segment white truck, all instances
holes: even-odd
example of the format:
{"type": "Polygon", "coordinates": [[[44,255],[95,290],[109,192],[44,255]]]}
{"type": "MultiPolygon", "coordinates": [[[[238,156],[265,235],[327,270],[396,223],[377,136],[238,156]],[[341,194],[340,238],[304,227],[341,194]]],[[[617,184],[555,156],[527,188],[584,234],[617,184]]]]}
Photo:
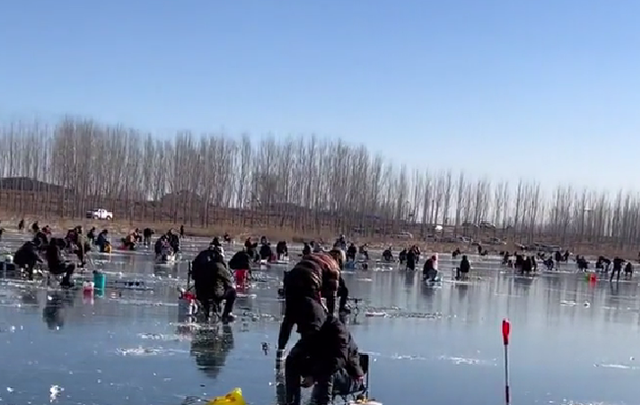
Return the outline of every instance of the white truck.
{"type": "Polygon", "coordinates": [[[104,209],[94,209],[96,210],[91,210],[86,212],[86,218],[92,219],[107,220],[109,221],[113,219],[113,213],[104,209]]]}

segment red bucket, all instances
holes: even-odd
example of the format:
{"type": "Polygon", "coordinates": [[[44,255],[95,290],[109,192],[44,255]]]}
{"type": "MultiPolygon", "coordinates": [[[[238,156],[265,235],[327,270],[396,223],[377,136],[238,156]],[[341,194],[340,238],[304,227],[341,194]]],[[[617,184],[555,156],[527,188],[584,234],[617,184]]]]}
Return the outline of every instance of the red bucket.
{"type": "Polygon", "coordinates": [[[248,280],[248,270],[244,269],[240,270],[235,270],[235,274],[236,286],[240,287],[244,287],[248,280]]]}

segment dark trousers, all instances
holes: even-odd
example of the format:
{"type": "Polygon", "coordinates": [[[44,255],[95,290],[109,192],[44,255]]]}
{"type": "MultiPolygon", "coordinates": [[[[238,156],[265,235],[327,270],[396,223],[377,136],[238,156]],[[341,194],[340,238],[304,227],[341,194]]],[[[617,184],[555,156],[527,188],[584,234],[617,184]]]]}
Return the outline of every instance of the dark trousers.
{"type": "Polygon", "coordinates": [[[196,285],[196,296],[202,307],[205,318],[209,318],[213,304],[214,311],[217,311],[221,302],[225,300],[224,308],[222,314],[223,317],[231,313],[237,296],[236,290],[232,287],[227,288],[222,296],[216,296],[212,289],[200,287],[196,285]]]}
{"type": "MultiPolygon", "coordinates": [[[[285,360],[285,403],[288,405],[300,405],[301,401],[301,378],[306,375],[309,369],[308,358],[301,353],[295,345],[285,360]]],[[[326,405],[330,404],[334,393],[338,395],[350,393],[358,388],[356,383],[343,368],[333,374],[324,378],[318,377],[313,388],[311,396],[311,404],[320,405],[326,405]]]]}
{"type": "Polygon", "coordinates": [[[64,274],[63,282],[69,282],[70,278],[73,273],[75,269],[75,265],[67,262],[63,262],[55,266],[49,266],[49,273],[55,275],[64,274]]]}
{"type": "Polygon", "coordinates": [[[340,276],[338,289],[337,291],[337,295],[339,298],[339,306],[338,310],[343,312],[346,308],[347,303],[349,294],[349,291],[343,278],[341,277],[340,276]]]}
{"type": "Polygon", "coordinates": [[[301,379],[307,369],[308,371],[307,357],[301,352],[297,346],[294,346],[291,350],[285,361],[285,389],[286,393],[285,398],[285,403],[288,405],[301,405],[301,379]]]}
{"type": "Polygon", "coordinates": [[[80,265],[82,268],[85,264],[85,256],[84,249],[78,248],[75,252],[80,263],[80,265]]]}
{"type": "Polygon", "coordinates": [[[319,379],[314,385],[311,396],[311,404],[316,405],[327,405],[331,403],[334,395],[347,395],[361,388],[355,380],[351,378],[345,369],[340,369],[330,377],[325,379],[319,379]]]}
{"type": "Polygon", "coordinates": [[[610,282],[613,281],[614,275],[615,274],[617,274],[617,276],[616,280],[619,281],[621,272],[621,268],[616,268],[614,267],[611,273],[610,278],[610,282]]]}

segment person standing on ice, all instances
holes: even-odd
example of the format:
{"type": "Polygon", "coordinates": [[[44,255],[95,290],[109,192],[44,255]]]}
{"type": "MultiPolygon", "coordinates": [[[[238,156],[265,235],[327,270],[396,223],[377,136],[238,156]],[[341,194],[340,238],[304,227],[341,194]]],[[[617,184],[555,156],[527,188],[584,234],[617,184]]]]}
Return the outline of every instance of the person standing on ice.
{"type": "Polygon", "coordinates": [[[613,268],[610,277],[610,282],[614,281],[613,280],[614,274],[618,274],[617,275],[616,281],[618,282],[620,278],[620,275],[622,270],[622,266],[625,261],[625,260],[618,257],[613,258],[613,268]]]}
{"type": "Polygon", "coordinates": [[[406,268],[413,271],[415,270],[418,255],[413,245],[409,250],[407,254],[407,261],[406,268]]]}

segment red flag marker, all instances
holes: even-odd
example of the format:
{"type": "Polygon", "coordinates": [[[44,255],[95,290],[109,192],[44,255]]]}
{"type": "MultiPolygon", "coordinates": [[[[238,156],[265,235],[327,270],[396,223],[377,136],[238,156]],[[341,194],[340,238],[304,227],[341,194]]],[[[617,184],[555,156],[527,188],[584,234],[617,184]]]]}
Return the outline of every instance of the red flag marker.
{"type": "Polygon", "coordinates": [[[504,348],[505,380],[505,403],[508,405],[510,402],[509,381],[508,352],[508,348],[510,332],[511,330],[509,321],[505,318],[502,322],[502,331],[504,348]]]}
{"type": "Polygon", "coordinates": [[[510,329],[510,324],[508,320],[507,319],[503,319],[502,324],[502,329],[503,341],[504,345],[508,345],[509,341],[510,329]]]}

